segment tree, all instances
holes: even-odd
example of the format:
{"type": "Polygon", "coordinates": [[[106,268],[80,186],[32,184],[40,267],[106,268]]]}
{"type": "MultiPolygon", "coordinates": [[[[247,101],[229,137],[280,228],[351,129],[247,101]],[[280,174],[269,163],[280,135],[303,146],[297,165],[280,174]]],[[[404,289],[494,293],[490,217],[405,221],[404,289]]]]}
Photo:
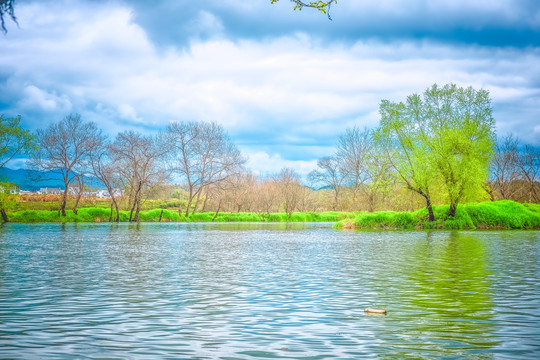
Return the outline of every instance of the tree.
{"type": "Polygon", "coordinates": [[[340,158],[328,156],[322,158],[317,161],[317,165],[318,169],[311,171],[308,176],[309,180],[314,184],[325,187],[329,187],[332,191],[333,195],[333,210],[336,211],[339,204],[339,197],[345,181],[347,174],[341,166],[339,159],[340,158]]]}
{"type": "Polygon", "coordinates": [[[129,186],[129,200],[128,205],[130,209],[130,214],[129,221],[137,222],[139,219],[139,213],[141,209],[143,195],[146,190],[164,181],[167,176],[163,164],[163,159],[166,149],[158,143],[157,139],[153,137],[145,136],[133,131],[125,131],[118,134],[115,140],[109,148],[111,152],[111,157],[119,174],[129,186]]]}
{"type": "Polygon", "coordinates": [[[19,154],[28,152],[35,148],[32,134],[27,130],[23,129],[20,125],[21,117],[9,118],[5,118],[0,114],[0,168],[2,168],[14,157],[19,154]]]}
{"type": "Polygon", "coordinates": [[[512,199],[517,191],[516,182],[520,177],[519,173],[518,162],[519,157],[518,150],[518,139],[511,134],[497,140],[495,144],[495,152],[491,164],[491,173],[492,181],[491,181],[493,189],[501,199],[512,199]]]}
{"type": "Polygon", "coordinates": [[[382,148],[386,149],[390,162],[401,180],[408,189],[415,192],[424,198],[428,212],[429,221],[436,221],[433,210],[431,192],[436,183],[436,177],[430,157],[430,149],[421,140],[417,125],[421,120],[421,98],[417,95],[412,95],[407,98],[407,104],[401,103],[394,103],[387,100],[382,101],[380,107],[381,120],[377,131],[376,138],[382,148]]]}
{"type": "Polygon", "coordinates": [[[347,185],[352,187],[353,193],[353,201],[356,201],[357,196],[361,186],[368,180],[367,164],[370,156],[370,149],[373,145],[371,130],[366,128],[362,129],[356,127],[346,129],[345,133],[339,136],[336,155],[346,176],[346,181],[347,185]]]}
{"type": "Polygon", "coordinates": [[[170,172],[186,182],[187,190],[189,194],[184,216],[188,216],[193,205],[193,212],[196,212],[201,197],[204,191],[210,187],[226,181],[230,178],[240,173],[246,160],[229,138],[222,126],[214,122],[210,123],[204,122],[184,122],[171,122],[162,136],[163,141],[170,150],[167,157],[167,162],[170,172]]]}
{"type": "Polygon", "coordinates": [[[115,222],[119,222],[119,209],[116,190],[119,186],[120,181],[119,177],[121,170],[118,165],[113,156],[112,145],[108,142],[102,142],[90,156],[90,162],[93,174],[97,178],[104,184],[111,198],[111,213],[108,221],[113,221],[113,206],[116,211],[116,215],[114,219],[115,222]]]}
{"type": "Polygon", "coordinates": [[[8,216],[6,211],[9,210],[14,203],[13,197],[17,195],[12,194],[12,190],[20,188],[16,184],[8,182],[0,182],[0,214],[4,223],[9,222],[8,216]]]}
{"type": "Polygon", "coordinates": [[[7,28],[6,30],[4,16],[9,16],[17,25],[17,20],[14,11],[14,6],[15,0],[0,0],[0,18],[1,28],[4,33],[7,33],[7,28]]]}
{"type": "Polygon", "coordinates": [[[538,202],[539,198],[537,191],[539,176],[540,178],[540,150],[536,147],[529,145],[525,145],[518,158],[517,165],[521,172],[522,177],[526,185],[526,197],[528,202],[538,202]]]}
{"type": "Polygon", "coordinates": [[[491,101],[487,89],[476,90],[471,87],[460,88],[451,83],[439,88],[436,84],[424,92],[424,108],[426,115],[420,126],[422,141],[426,143],[431,150],[431,154],[446,187],[448,197],[450,204],[448,215],[452,217],[456,214],[457,206],[461,201],[469,197],[474,198],[482,190],[482,186],[489,174],[489,165],[494,152],[495,136],[495,121],[492,116],[491,101]]]}
{"type": "Polygon", "coordinates": [[[281,196],[281,204],[284,212],[288,214],[289,218],[293,215],[292,214],[297,208],[300,201],[301,191],[302,186],[300,183],[300,176],[293,170],[289,168],[283,168],[280,173],[275,176],[275,180],[281,196]]]}
{"type": "Polygon", "coordinates": [[[456,214],[457,205],[466,198],[474,198],[482,189],[482,185],[488,177],[489,164],[492,158],[495,139],[494,122],[488,90],[476,90],[471,87],[459,88],[452,83],[439,88],[436,84],[426,90],[422,96],[416,94],[410,95],[405,103],[393,103],[384,99],[380,108],[381,114],[380,137],[395,148],[392,154],[393,163],[400,177],[408,188],[415,191],[426,199],[430,219],[434,219],[431,209],[431,192],[435,184],[440,182],[446,189],[445,194],[450,204],[448,215],[452,217],[456,214]]]}
{"type": "MultiPolygon", "coordinates": [[[[100,130],[94,122],[83,122],[79,114],[70,114],[61,121],[50,125],[46,130],[39,129],[36,133],[36,140],[38,147],[34,152],[32,156],[31,162],[34,166],[43,171],[48,171],[62,180],[64,185],[64,191],[61,199],[60,210],[62,216],[66,216],[66,207],[69,187],[90,165],[90,158],[92,154],[102,143],[104,139],[100,130]]],[[[75,214],[77,210],[75,206],[74,210],[75,214]]]]}

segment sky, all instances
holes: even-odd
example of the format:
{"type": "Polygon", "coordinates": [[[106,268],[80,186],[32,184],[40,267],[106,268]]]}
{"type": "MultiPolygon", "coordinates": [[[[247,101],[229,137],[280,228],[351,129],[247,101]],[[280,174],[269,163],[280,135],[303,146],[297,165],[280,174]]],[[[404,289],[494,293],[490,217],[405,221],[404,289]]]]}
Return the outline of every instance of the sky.
{"type": "MultiPolygon", "coordinates": [[[[339,0],[331,9],[331,19],[313,9],[293,10],[293,4],[287,0],[272,4],[267,0],[102,0],[17,0],[15,10],[19,26],[6,19],[7,35],[0,34],[0,113],[7,117],[21,115],[23,127],[34,130],[60,120],[70,113],[79,113],[84,120],[93,121],[111,138],[123,130],[135,130],[145,134],[156,134],[172,121],[215,121],[224,127],[233,141],[248,158],[248,167],[257,174],[268,175],[288,166],[303,175],[316,168],[317,159],[333,154],[339,135],[352,126],[375,128],[378,124],[380,100],[402,101],[410,94],[422,92],[435,83],[487,89],[491,96],[497,135],[512,133],[525,143],[540,145],[540,0],[339,0]]],[[[24,158],[7,165],[14,168],[24,166],[24,158]]]]}

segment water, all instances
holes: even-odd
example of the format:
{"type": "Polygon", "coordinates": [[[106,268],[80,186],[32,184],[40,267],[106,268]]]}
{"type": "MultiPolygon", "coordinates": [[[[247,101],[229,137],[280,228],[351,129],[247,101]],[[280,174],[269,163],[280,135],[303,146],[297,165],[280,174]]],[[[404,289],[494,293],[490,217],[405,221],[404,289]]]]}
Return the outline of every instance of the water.
{"type": "Polygon", "coordinates": [[[422,359],[499,359],[540,358],[540,232],[342,232],[316,224],[145,224],[141,225],[79,224],[7,224],[0,229],[0,358],[41,359],[93,358],[156,359],[248,359],[274,358],[301,359],[415,358],[422,359]],[[388,316],[368,316],[362,310],[367,307],[388,309],[388,316]]]}

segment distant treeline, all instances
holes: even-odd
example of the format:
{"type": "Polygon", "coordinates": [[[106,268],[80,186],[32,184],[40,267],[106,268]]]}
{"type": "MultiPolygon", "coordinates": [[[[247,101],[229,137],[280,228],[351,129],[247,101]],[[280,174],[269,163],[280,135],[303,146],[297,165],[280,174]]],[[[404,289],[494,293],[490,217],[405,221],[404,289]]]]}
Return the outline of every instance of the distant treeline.
{"type": "MultiPolygon", "coordinates": [[[[175,202],[177,215],[187,217],[200,212],[227,213],[249,212],[259,214],[285,213],[290,218],[296,212],[349,211],[376,211],[380,210],[413,211],[424,208],[431,223],[443,217],[433,206],[447,204],[446,217],[456,217],[459,204],[482,201],[511,199],[521,202],[539,203],[540,152],[538,147],[522,144],[512,134],[497,138],[489,94],[486,90],[460,87],[450,84],[442,86],[434,85],[421,94],[412,94],[401,102],[382,101],[380,107],[380,124],[374,129],[349,127],[339,136],[334,153],[319,159],[315,170],[306,178],[300,177],[293,169],[285,168],[273,175],[259,177],[246,168],[246,156],[240,152],[221,125],[214,123],[190,121],[173,122],[153,137],[133,131],[124,131],[112,138],[106,137],[94,122],[84,122],[79,114],[70,114],[60,121],[32,134],[20,127],[20,118],[1,118],[0,169],[16,154],[27,153],[31,169],[41,171],[61,182],[64,193],[60,196],[57,208],[61,216],[68,216],[67,207],[76,215],[83,204],[81,199],[89,178],[98,179],[111,193],[110,203],[104,207],[114,210],[112,221],[122,221],[126,210],[129,214],[128,221],[139,221],[148,201],[175,202]],[[77,189],[78,195],[69,195],[68,188],[77,189]]],[[[22,207],[13,205],[15,198],[4,191],[0,197],[0,208],[4,221],[8,221],[7,212],[22,207]]],[[[172,211],[169,206],[158,206],[172,211]]]]}

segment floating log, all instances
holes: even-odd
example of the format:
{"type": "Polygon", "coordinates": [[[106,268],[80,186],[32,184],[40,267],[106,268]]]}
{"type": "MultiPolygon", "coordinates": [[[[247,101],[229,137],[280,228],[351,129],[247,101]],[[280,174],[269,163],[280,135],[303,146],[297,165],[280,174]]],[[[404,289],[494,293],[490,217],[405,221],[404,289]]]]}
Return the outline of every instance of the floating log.
{"type": "Polygon", "coordinates": [[[387,314],[387,310],[381,309],[377,309],[368,308],[364,309],[364,312],[370,314],[382,314],[386,315],[387,314]]]}

